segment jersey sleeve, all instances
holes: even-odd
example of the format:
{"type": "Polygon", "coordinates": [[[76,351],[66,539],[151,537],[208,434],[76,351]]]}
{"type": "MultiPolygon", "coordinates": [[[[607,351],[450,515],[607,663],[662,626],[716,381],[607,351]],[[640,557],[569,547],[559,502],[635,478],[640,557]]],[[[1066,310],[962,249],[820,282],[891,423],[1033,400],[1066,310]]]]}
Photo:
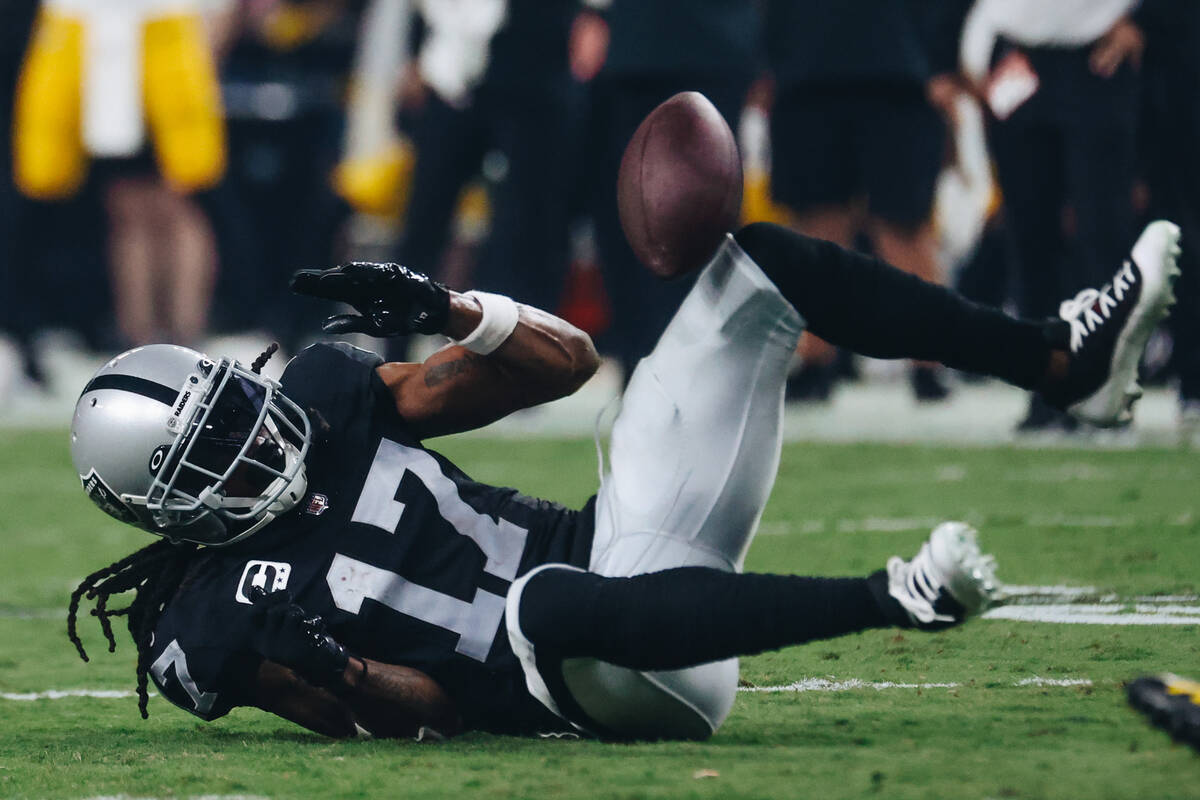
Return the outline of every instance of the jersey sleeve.
{"type": "Polygon", "coordinates": [[[187,637],[179,635],[169,623],[159,625],[152,648],[150,675],[163,696],[179,707],[205,720],[213,720],[225,715],[234,707],[248,704],[260,658],[254,654],[229,648],[188,641],[187,637]]]}
{"type": "Polygon", "coordinates": [[[343,437],[379,414],[389,414],[398,418],[388,390],[375,370],[384,362],[378,354],[342,342],[313,344],[294,357],[284,371],[281,382],[285,394],[307,412],[316,411],[320,418],[312,420],[314,426],[326,428],[343,437]]]}

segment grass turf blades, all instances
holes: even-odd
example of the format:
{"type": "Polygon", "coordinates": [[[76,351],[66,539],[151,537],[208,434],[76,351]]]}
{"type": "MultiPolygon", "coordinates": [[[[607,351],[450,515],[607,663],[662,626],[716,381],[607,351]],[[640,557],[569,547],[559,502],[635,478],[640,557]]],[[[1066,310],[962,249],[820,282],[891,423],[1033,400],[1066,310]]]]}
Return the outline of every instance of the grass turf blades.
{"type": "MultiPolygon", "coordinates": [[[[1200,658],[1196,626],[1065,625],[988,619],[940,634],[876,631],[742,660],[742,680],[763,689],[813,678],[867,684],[837,691],[742,692],[730,719],[710,742],[619,745],[595,742],[523,740],[472,734],[441,744],[325,740],[260,712],[246,708],[206,725],[155,696],[148,723],[138,719],[135,698],[0,699],[0,797],[178,797],[228,795],[267,797],[587,798],[982,797],[1050,798],[1196,797],[1200,760],[1126,706],[1124,681],[1161,670],[1195,675],[1200,658]],[[956,684],[951,687],[870,688],[882,684],[956,684]]],[[[1033,586],[1091,587],[1134,608],[1140,596],[1196,594],[1200,586],[1200,502],[1195,494],[1200,462],[1183,451],[1090,452],[789,444],[784,451],[781,474],[747,565],[750,570],[839,575],[865,574],[895,553],[911,556],[935,520],[963,517],[979,527],[985,548],[998,556],[1002,580],[1033,586]]],[[[0,432],[0,531],[5,551],[0,574],[0,693],[16,694],[72,689],[133,691],[133,645],[120,630],[117,654],[108,655],[93,619],[80,620],[93,663],[79,662],[64,633],[66,596],[81,576],[145,544],[145,535],[103,518],[87,501],[70,469],[64,432],[0,432]]],[[[595,489],[594,453],[590,441],[526,442],[470,437],[433,443],[475,477],[578,505],[595,489]]]]}

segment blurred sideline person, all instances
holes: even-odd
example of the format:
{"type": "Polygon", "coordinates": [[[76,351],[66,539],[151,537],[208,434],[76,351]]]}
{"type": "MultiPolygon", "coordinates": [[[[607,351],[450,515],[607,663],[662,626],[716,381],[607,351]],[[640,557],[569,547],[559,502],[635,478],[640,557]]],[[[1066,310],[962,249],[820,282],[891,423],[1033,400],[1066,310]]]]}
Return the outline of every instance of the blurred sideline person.
{"type": "Polygon", "coordinates": [[[216,184],[225,170],[226,147],[221,102],[203,15],[207,5],[197,1],[151,0],[136,5],[110,0],[83,3],[75,0],[43,0],[18,85],[14,121],[14,182],[27,197],[50,202],[72,197],[83,187],[90,160],[109,220],[110,263],[118,329],[128,343],[147,343],[166,336],[182,342],[196,342],[205,330],[215,270],[215,246],[207,219],[188,195],[216,184]]]}
{"type": "MultiPolygon", "coordinates": [[[[1149,186],[1151,213],[1166,213],[1179,224],[1185,241],[1200,241],[1200,152],[1196,151],[1200,136],[1200,4],[1183,0],[1145,0],[1136,13],[1136,20],[1146,31],[1146,49],[1143,67],[1143,141],[1141,147],[1149,186]]],[[[1180,416],[1192,445],[1200,444],[1200,262],[1195,249],[1188,248],[1182,255],[1183,274],[1178,285],[1179,308],[1169,321],[1174,339],[1173,361],[1179,377],[1180,416]]]]}
{"type": "MultiPolygon", "coordinates": [[[[22,226],[26,202],[17,191],[13,181],[12,159],[6,156],[0,159],[0,240],[6,244],[0,251],[0,329],[18,349],[25,372],[38,381],[44,377],[31,345],[32,336],[42,323],[43,305],[36,292],[28,291],[29,261],[21,250],[27,238],[22,226]]],[[[38,0],[22,0],[0,4],[0,153],[11,154],[12,136],[12,114],[16,83],[38,5],[38,0]]],[[[5,375],[0,365],[0,403],[4,398],[5,375]]]]}
{"type": "Polygon", "coordinates": [[[222,272],[215,324],[223,329],[269,332],[290,353],[302,345],[320,314],[314,303],[288,303],[275,289],[298,265],[339,259],[340,234],[350,209],[336,195],[329,179],[338,161],[346,87],[359,31],[358,3],[353,0],[271,0],[241,3],[232,22],[220,71],[228,121],[230,156],[229,177],[205,200],[212,213],[226,267],[222,272]]]}
{"type": "MultiPolygon", "coordinates": [[[[1005,223],[1013,239],[1019,282],[1019,309],[1024,316],[1039,317],[1055,314],[1060,298],[1100,282],[1114,260],[1122,252],[1135,227],[1133,190],[1137,161],[1136,139],[1139,107],[1139,66],[1144,44],[1142,34],[1130,17],[1138,0],[1066,0],[1050,4],[1035,0],[976,0],[964,26],[961,45],[963,70],[986,100],[992,115],[989,136],[1005,201],[1005,223]]],[[[1018,430],[1075,429],[1075,422],[1031,395],[1029,411],[1018,430]]]]}
{"type": "Polygon", "coordinates": [[[830,342],[878,357],[935,359],[1043,392],[1050,402],[1104,425],[1129,417],[1139,353],[1171,302],[1179,229],[1158,221],[1148,228],[1092,306],[1074,306],[1057,321],[1019,321],[863,255],[763,222],[726,239],[698,277],[651,354],[639,362],[622,400],[599,493],[578,512],[475,481],[421,442],[429,437],[476,428],[517,410],[574,392],[597,368],[599,359],[587,335],[552,315],[492,293],[456,293],[400,265],[361,263],[295,274],[294,291],[350,304],[357,313],[333,315],[323,326],[327,333],[444,334],[454,341],[423,363],[396,364],[344,344],[315,344],[290,362],[280,384],[258,375],[272,349],[248,367],[167,344],[129,351],[101,368],[80,395],[71,429],[73,462],[89,496],[105,513],[165,538],[88,576],[72,594],[67,632],[85,658],[76,627],[80,600],[94,598],[101,627],[114,647],[110,615],[124,613],[137,648],[138,699],[144,715],[150,676],[170,701],[208,721],[238,706],[257,706],[329,736],[415,736],[473,729],[522,734],[570,730],[608,738],[707,738],[723,723],[737,694],[738,656],[889,625],[935,631],[961,622],[998,597],[992,564],[965,523],[940,524],[910,562],[897,557],[866,578],[817,578],[739,573],[779,467],[785,378],[799,335],[806,326],[830,342]],[[129,607],[112,610],[111,596],[134,590],[129,607]]]}
{"type": "Polygon", "coordinates": [[[594,87],[597,190],[594,211],[597,246],[615,323],[598,343],[603,353],[617,357],[627,380],[639,358],[648,354],[690,285],[691,279],[665,283],[654,278],[638,261],[623,235],[618,216],[615,179],[623,152],[639,124],[657,105],[680,91],[697,90],[708,96],[733,130],[737,130],[749,87],[760,71],[759,54],[760,19],[756,4],[737,0],[589,0],[590,12],[584,12],[574,33],[577,72],[597,75],[594,87]]]}
{"type": "MultiPolygon", "coordinates": [[[[774,0],[766,4],[766,36],[768,61],[777,89],[771,117],[773,150],[771,185],[774,199],[794,213],[793,226],[803,233],[851,247],[864,234],[880,257],[930,282],[941,282],[932,214],[935,190],[947,139],[942,113],[950,113],[956,86],[957,38],[965,6],[958,0],[811,0],[802,3],[774,0]]],[[[834,351],[809,335],[802,344],[803,367],[793,381],[793,396],[826,399],[835,379],[834,351]]],[[[941,400],[949,393],[932,364],[913,364],[909,377],[917,400],[941,400]]]]}
{"type": "Polygon", "coordinates": [[[360,46],[358,83],[346,151],[350,159],[374,152],[379,164],[395,163],[396,136],[376,133],[382,126],[390,132],[395,103],[380,95],[389,90],[394,95],[403,75],[406,113],[411,116],[415,158],[398,259],[426,273],[438,274],[450,237],[452,219],[464,187],[484,170],[485,157],[499,156],[489,232],[474,271],[474,284],[540,307],[557,308],[566,271],[570,90],[568,39],[578,0],[471,0],[465,3],[446,0],[374,0],[360,46]],[[419,17],[421,36],[410,57],[413,16],[419,17]]]}

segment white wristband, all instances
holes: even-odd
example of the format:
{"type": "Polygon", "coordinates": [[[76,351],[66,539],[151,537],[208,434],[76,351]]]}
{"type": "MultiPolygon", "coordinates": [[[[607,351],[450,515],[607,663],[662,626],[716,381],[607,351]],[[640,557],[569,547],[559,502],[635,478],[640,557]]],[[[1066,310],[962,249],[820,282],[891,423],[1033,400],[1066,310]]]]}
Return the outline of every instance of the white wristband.
{"type": "Polygon", "coordinates": [[[473,298],[480,304],[482,311],[482,318],[479,325],[468,335],[457,343],[473,352],[483,355],[490,354],[508,339],[518,324],[518,308],[516,302],[504,295],[475,291],[469,291],[464,294],[473,298]]]}

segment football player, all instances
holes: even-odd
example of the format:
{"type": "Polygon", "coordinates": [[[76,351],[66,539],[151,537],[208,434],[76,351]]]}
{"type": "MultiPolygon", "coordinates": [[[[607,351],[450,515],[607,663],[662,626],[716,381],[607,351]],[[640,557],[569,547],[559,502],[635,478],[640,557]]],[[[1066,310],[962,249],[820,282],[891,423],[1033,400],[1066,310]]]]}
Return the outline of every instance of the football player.
{"type": "Polygon", "coordinates": [[[358,264],[295,274],[294,291],[349,303],[359,312],[329,318],[330,333],[443,333],[455,341],[421,364],[389,363],[346,344],[315,344],[290,361],[279,384],[258,374],[270,351],[249,366],[166,344],[130,350],[107,363],[83,389],[72,424],[72,455],[86,492],[105,512],[163,538],[85,579],[71,597],[68,633],[85,657],[74,625],[81,598],[90,598],[112,649],[111,615],[124,614],[138,651],[138,690],[145,715],[148,675],[170,701],[209,721],[237,706],[255,706],[331,736],[414,736],[423,729],[447,735],[470,729],[516,733],[571,730],[620,738],[705,738],[719,727],[735,699],[738,656],[881,626],[942,629],[984,609],[998,594],[992,564],[965,523],[941,524],[911,561],[895,557],[869,577],[834,579],[740,573],[741,565],[777,472],[785,374],[801,329],[871,356],[934,360],[1040,391],[1052,403],[1100,425],[1128,420],[1141,350],[1171,302],[1179,234],[1169,222],[1150,224],[1110,283],[1064,301],[1060,320],[1021,322],[870,258],[764,223],[729,236],[702,273],[652,354],[635,368],[612,432],[609,463],[596,495],[579,511],[476,482],[421,442],[428,437],[482,426],[513,411],[571,393],[593,373],[599,360],[587,335],[549,314],[492,294],[458,294],[396,264],[358,264]],[[126,608],[109,608],[112,595],[134,591],[126,608]]]}

